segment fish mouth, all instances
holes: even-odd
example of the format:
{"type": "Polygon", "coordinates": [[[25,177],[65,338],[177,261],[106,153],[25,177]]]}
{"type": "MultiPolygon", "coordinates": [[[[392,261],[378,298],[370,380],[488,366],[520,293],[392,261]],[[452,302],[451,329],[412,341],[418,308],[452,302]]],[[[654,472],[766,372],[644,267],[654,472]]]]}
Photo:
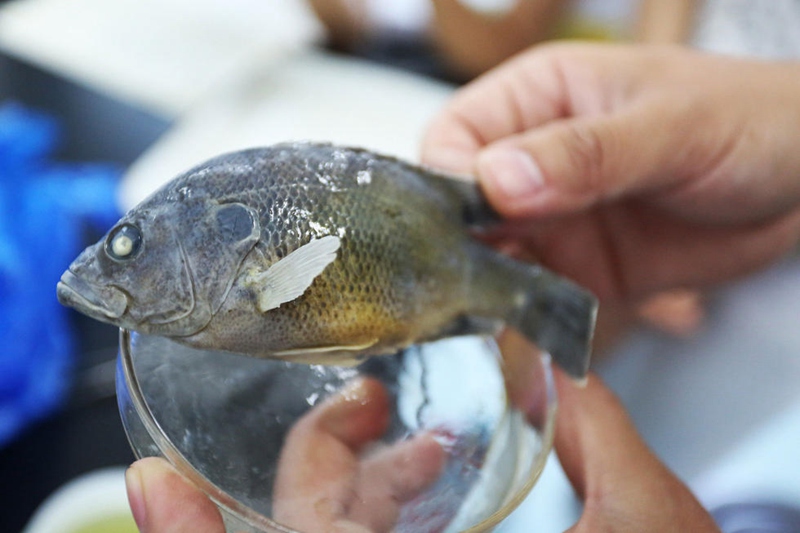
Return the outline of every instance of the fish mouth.
{"type": "Polygon", "coordinates": [[[62,276],[57,285],[57,296],[60,303],[67,306],[72,307],[85,314],[103,321],[114,321],[122,317],[128,308],[128,296],[122,290],[112,286],[96,287],[68,270],[62,276]]]}

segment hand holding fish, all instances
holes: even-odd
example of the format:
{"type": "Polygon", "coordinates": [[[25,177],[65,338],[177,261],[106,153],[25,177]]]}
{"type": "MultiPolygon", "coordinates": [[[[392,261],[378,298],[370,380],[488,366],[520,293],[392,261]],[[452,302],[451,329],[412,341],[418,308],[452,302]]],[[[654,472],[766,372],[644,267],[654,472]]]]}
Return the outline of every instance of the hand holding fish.
{"type": "Polygon", "coordinates": [[[603,302],[636,301],[658,291],[679,287],[700,288],[739,276],[770,263],[796,245],[800,234],[800,155],[795,146],[800,133],[800,65],[728,58],[681,49],[571,44],[556,44],[531,49],[462,89],[431,125],[423,147],[423,160],[433,166],[476,175],[491,205],[508,220],[506,239],[536,255],[547,266],[565,274],[593,290],[603,302]]]}

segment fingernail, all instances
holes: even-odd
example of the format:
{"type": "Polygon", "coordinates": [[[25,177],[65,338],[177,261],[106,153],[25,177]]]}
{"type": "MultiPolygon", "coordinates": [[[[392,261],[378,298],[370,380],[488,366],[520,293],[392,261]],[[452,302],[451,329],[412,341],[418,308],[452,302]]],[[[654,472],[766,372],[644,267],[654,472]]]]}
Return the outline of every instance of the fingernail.
{"type": "Polygon", "coordinates": [[[358,448],[382,435],[388,425],[390,416],[388,394],[383,386],[373,378],[358,378],[351,383],[344,387],[324,403],[318,414],[322,428],[341,441],[350,446],[358,448]]]}
{"type": "Polygon", "coordinates": [[[125,472],[125,480],[129,503],[136,524],[140,531],[146,531],[146,508],[143,491],[143,484],[140,471],[134,464],[125,472]]]}
{"type": "Polygon", "coordinates": [[[510,198],[516,198],[536,195],[545,185],[541,170],[538,165],[529,154],[517,149],[499,148],[486,151],[480,158],[478,166],[480,174],[489,180],[504,195],[510,198]]]}
{"type": "Polygon", "coordinates": [[[370,402],[370,392],[364,380],[358,378],[343,387],[327,400],[326,405],[326,410],[324,418],[324,424],[328,430],[334,433],[339,433],[342,427],[348,426],[354,414],[370,402]]]}

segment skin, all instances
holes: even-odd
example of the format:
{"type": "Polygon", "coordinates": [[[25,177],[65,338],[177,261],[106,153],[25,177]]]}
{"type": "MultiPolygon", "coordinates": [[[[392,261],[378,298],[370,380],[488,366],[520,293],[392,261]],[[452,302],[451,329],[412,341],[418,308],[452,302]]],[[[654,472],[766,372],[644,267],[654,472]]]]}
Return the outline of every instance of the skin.
{"type": "Polygon", "coordinates": [[[800,235],[800,154],[793,147],[800,128],[800,65],[723,58],[674,47],[640,47],[562,44],[535,48],[506,63],[460,91],[432,123],[423,144],[423,159],[428,165],[476,175],[490,202],[508,221],[503,239],[512,247],[536,256],[546,265],[591,288],[606,305],[635,304],[661,291],[683,288],[702,289],[742,276],[774,261],[794,247],[800,235]]]}
{"type": "MultiPolygon", "coordinates": [[[[302,531],[322,531],[336,533],[389,532],[397,518],[401,505],[422,492],[438,478],[446,458],[444,450],[430,434],[421,434],[411,439],[373,453],[362,455],[365,446],[382,436],[390,421],[389,395],[377,379],[356,379],[303,417],[289,433],[279,461],[273,496],[274,519],[283,525],[302,531]]],[[[224,532],[221,515],[210,500],[162,458],[146,458],[133,464],[126,475],[129,499],[136,522],[142,532],[224,532]]]]}
{"type": "Polygon", "coordinates": [[[373,454],[361,455],[366,445],[379,438],[388,426],[390,415],[389,397],[384,387],[375,379],[361,379],[353,382],[303,418],[290,432],[280,458],[274,491],[275,505],[274,509],[275,519],[300,531],[328,531],[345,532],[390,531],[398,516],[401,505],[422,492],[437,479],[445,461],[445,452],[430,434],[423,434],[373,454]]]}
{"type": "MultiPolygon", "coordinates": [[[[563,33],[570,21],[571,2],[563,0],[517,0],[505,11],[483,12],[475,10],[460,0],[430,0],[431,19],[426,30],[431,44],[449,75],[456,79],[469,80],[483,73],[509,57],[530,46],[563,33]]],[[[632,22],[634,37],[640,43],[684,43],[691,30],[698,2],[694,0],[639,0],[632,22]]],[[[355,50],[366,45],[371,37],[375,37],[376,29],[370,18],[369,0],[309,0],[309,4],[325,27],[329,44],[336,49],[355,50]]]]}
{"type": "MultiPolygon", "coordinates": [[[[629,307],[664,291],[685,288],[699,290],[746,274],[773,262],[796,246],[800,235],[800,155],[793,146],[800,133],[800,72],[795,65],[729,59],[699,54],[676,48],[635,48],[589,45],[552,45],[527,51],[462,90],[431,125],[422,150],[427,164],[475,174],[491,203],[510,222],[497,244],[520,255],[531,255],[592,288],[608,306],[629,307]]],[[[585,505],[580,521],[569,531],[717,531],[713,522],[687,488],[645,446],[619,402],[595,375],[580,389],[556,370],[559,403],[555,448],[566,473],[585,505]]],[[[144,532],[223,531],[210,502],[158,459],[135,463],[128,476],[131,505],[144,532]]],[[[519,364],[529,356],[525,343],[504,341],[506,354],[519,364]]],[[[510,382],[512,398],[525,398],[524,387],[510,382]]]]}
{"type": "MultiPolygon", "coordinates": [[[[467,81],[515,53],[534,43],[552,36],[567,4],[564,0],[527,0],[515,2],[509,11],[488,14],[475,11],[457,0],[431,0],[430,5],[432,19],[427,30],[432,45],[450,75],[467,81]]],[[[333,48],[345,50],[357,50],[375,36],[377,29],[371,19],[369,0],[309,0],[309,5],[325,28],[328,41],[333,48]]]]}

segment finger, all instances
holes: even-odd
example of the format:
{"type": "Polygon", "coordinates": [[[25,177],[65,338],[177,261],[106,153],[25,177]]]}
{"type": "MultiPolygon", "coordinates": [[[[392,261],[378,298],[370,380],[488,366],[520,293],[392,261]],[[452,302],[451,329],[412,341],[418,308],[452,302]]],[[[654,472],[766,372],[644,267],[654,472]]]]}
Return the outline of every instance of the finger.
{"type": "Polygon", "coordinates": [[[798,181],[784,178],[796,174],[798,160],[786,142],[795,123],[784,111],[796,103],[795,85],[788,83],[797,73],[777,64],[731,60],[667,48],[616,49],[598,47],[593,54],[581,49],[556,49],[563,85],[558,89],[568,112],[527,131],[508,132],[502,137],[484,139],[485,146],[472,165],[494,208],[508,217],[533,217],[572,212],[604,200],[649,191],[662,192],[656,203],[703,221],[762,221],[797,207],[798,181]],[[727,80],[740,79],[742,70],[750,72],[748,89],[732,91],[727,80]],[[765,109],[751,105],[754,95],[769,94],[775,108],[765,109]],[[773,187],[764,187],[764,181],[751,179],[755,174],[773,182],[773,187]],[[582,71],[588,83],[580,84],[582,71]]]}
{"type": "Polygon", "coordinates": [[[585,503],[584,513],[575,531],[717,531],[713,521],[685,485],[664,466],[641,439],[621,404],[596,375],[591,375],[585,387],[578,388],[557,368],[555,372],[559,403],[555,443],[557,454],[567,476],[585,503]]]}
{"type": "Polygon", "coordinates": [[[739,225],[701,224],[669,213],[655,206],[631,201],[612,206],[599,207],[588,212],[523,223],[506,224],[506,233],[516,239],[520,245],[535,250],[543,265],[588,288],[603,302],[630,303],[646,298],[655,292],[683,287],[700,289],[712,287],[764,267],[794,248],[800,240],[800,210],[771,222],[739,225]]]}
{"type": "Polygon", "coordinates": [[[474,169],[474,159],[480,149],[489,143],[537,126],[563,115],[565,108],[559,54],[547,52],[548,47],[537,47],[535,52],[525,54],[507,62],[458,91],[449,103],[428,126],[422,145],[422,161],[426,164],[456,173],[471,173],[474,169]]]}
{"type": "MultiPolygon", "coordinates": [[[[489,201],[501,214],[511,218],[541,217],[576,212],[595,204],[628,195],[677,187],[686,179],[686,173],[677,168],[677,163],[686,164],[686,160],[675,156],[683,150],[686,129],[690,127],[694,115],[671,112],[660,101],[643,101],[622,111],[558,121],[508,138],[489,146],[478,155],[475,165],[479,181],[489,201]],[[636,147],[636,154],[631,154],[631,147],[636,147]]],[[[722,141],[709,140],[708,146],[697,147],[699,151],[714,153],[721,149],[713,145],[722,141]]]]}
{"type": "Polygon", "coordinates": [[[349,514],[353,521],[365,525],[370,531],[390,531],[395,524],[402,504],[411,500],[420,494],[437,480],[445,463],[446,455],[444,450],[432,434],[421,434],[407,441],[402,442],[380,451],[363,462],[355,498],[349,514]]]}
{"type": "Polygon", "coordinates": [[[536,46],[504,63],[458,91],[448,104],[430,124],[422,143],[422,159],[424,163],[457,172],[466,172],[474,169],[474,157],[480,149],[496,141],[569,117],[595,116],[609,112],[628,103],[641,85],[651,83],[652,71],[659,69],[657,52],[643,53],[639,48],[622,46],[572,43],[556,43],[536,46]]]}
{"type": "Polygon", "coordinates": [[[274,516],[279,523],[304,531],[323,531],[345,516],[353,496],[359,465],[358,455],[364,446],[384,433],[390,419],[388,394],[382,384],[373,378],[357,380],[315,408],[292,428],[285,441],[279,461],[274,490],[274,516]]]}
{"type": "Polygon", "coordinates": [[[565,472],[580,496],[585,499],[595,486],[604,486],[609,476],[621,476],[620,471],[628,470],[630,465],[644,462],[649,466],[656,461],[640,440],[632,424],[621,406],[608,389],[603,386],[596,375],[590,375],[585,387],[579,387],[569,381],[560,370],[554,369],[559,405],[554,445],[565,472]]]}
{"type": "Polygon", "coordinates": [[[224,533],[225,529],[219,510],[207,496],[182,476],[166,461],[160,458],[146,458],[133,463],[126,473],[126,485],[130,504],[137,525],[142,533],[224,533]]]}
{"type": "Polygon", "coordinates": [[[679,163],[686,166],[684,146],[687,131],[692,131],[696,152],[713,161],[713,155],[729,146],[725,136],[704,135],[691,121],[703,121],[695,100],[662,98],[662,92],[647,85],[650,74],[662,64],[666,68],[675,63],[671,51],[651,50],[649,54],[630,48],[610,46],[554,45],[539,47],[512,60],[461,90],[429,127],[423,143],[422,158],[424,163],[460,173],[477,173],[491,203],[502,214],[509,217],[543,216],[577,210],[599,200],[635,190],[668,186],[683,176],[670,170],[679,163]]]}

